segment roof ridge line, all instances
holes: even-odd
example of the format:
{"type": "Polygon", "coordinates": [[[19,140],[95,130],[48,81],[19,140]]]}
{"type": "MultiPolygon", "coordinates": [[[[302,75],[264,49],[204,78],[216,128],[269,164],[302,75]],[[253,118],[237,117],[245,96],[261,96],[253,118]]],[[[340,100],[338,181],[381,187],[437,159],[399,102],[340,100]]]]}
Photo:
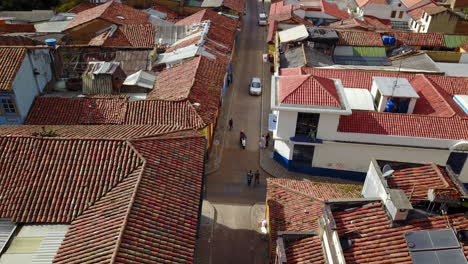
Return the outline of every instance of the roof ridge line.
{"type": "Polygon", "coordinates": [[[116,246],[111,258],[110,263],[110,264],[114,264],[121,244],[123,235],[125,231],[126,227],[128,223],[129,216],[133,207],[139,186],[144,172],[146,168],[146,160],[131,143],[131,142],[127,140],[126,142],[129,147],[135,152],[135,154],[143,160],[141,167],[142,168],[139,174],[139,176],[136,183],[135,182],[134,190],[133,194],[132,194],[130,202],[122,225],[116,242],[116,246]]]}
{"type": "MultiPolygon", "coordinates": [[[[412,79],[419,77],[417,76],[422,76],[422,78],[428,82],[432,87],[436,94],[441,98],[445,105],[452,113],[452,114],[448,116],[446,116],[451,118],[455,116],[458,116],[456,112],[451,105],[446,99],[444,95],[441,92],[438,87],[439,85],[435,83],[429,78],[424,74],[416,74],[416,76],[412,79]]],[[[453,92],[451,96],[453,97],[454,94],[453,92]]],[[[451,88],[452,92],[454,91],[451,88]]],[[[447,93],[445,90],[444,93],[447,93]]]]}
{"type": "MultiPolygon", "coordinates": [[[[299,75],[292,75],[288,77],[295,78],[305,78],[294,88],[285,96],[284,97],[281,101],[283,101],[290,97],[293,92],[294,92],[306,82],[309,78],[313,76],[312,74],[303,74],[299,75]]],[[[284,76],[287,77],[289,76],[284,76]]]]}
{"type": "Polygon", "coordinates": [[[321,199],[316,198],[304,193],[293,189],[282,184],[274,182],[270,182],[270,184],[280,187],[281,187],[293,193],[303,196],[312,200],[324,203],[326,201],[321,199]]]}

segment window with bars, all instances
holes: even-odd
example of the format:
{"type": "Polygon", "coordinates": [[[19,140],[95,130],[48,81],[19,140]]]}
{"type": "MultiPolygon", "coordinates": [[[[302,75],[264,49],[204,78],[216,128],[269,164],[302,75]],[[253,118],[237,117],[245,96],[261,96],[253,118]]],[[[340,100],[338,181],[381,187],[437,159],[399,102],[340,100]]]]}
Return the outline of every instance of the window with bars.
{"type": "Polygon", "coordinates": [[[0,98],[0,103],[1,109],[4,115],[16,115],[16,110],[15,106],[13,102],[10,98],[0,98]]]}

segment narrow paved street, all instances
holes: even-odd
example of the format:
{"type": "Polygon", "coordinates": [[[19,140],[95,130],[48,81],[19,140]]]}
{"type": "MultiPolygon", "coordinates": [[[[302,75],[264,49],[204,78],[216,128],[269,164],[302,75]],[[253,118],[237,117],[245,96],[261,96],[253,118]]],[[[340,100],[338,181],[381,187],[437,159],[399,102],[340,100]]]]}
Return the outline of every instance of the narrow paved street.
{"type": "MultiPolygon", "coordinates": [[[[231,87],[230,96],[226,98],[224,109],[228,118],[232,117],[234,124],[232,131],[226,131],[224,135],[224,145],[220,167],[217,171],[206,176],[206,200],[210,202],[216,213],[216,222],[209,241],[211,256],[202,258],[209,263],[267,263],[267,242],[259,233],[260,222],[264,215],[264,208],[266,188],[265,183],[265,174],[259,167],[259,144],[261,120],[261,96],[252,96],[247,93],[251,77],[265,78],[262,83],[269,89],[269,81],[264,72],[268,65],[263,65],[262,56],[265,46],[266,27],[260,27],[257,22],[258,10],[256,0],[246,0],[246,14],[243,19],[242,30],[237,39],[234,63],[234,81],[231,87]],[[248,170],[261,170],[260,185],[254,188],[246,185],[246,174],[248,170]],[[247,146],[245,150],[240,147],[239,136],[241,129],[247,134],[247,146]]],[[[227,126],[224,120],[220,120],[220,126],[227,126]]]]}

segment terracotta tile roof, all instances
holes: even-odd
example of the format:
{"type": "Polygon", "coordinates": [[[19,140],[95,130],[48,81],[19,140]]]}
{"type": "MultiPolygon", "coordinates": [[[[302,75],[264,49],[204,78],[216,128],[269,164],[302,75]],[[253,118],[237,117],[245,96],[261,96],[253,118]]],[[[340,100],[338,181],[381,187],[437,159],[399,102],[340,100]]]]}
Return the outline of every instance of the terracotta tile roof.
{"type": "Polygon", "coordinates": [[[301,104],[305,105],[328,106],[340,107],[342,106],[335,84],[333,80],[311,75],[303,75],[290,77],[287,76],[280,78],[279,85],[279,102],[286,104],[301,104]]]}
{"type": "Polygon", "coordinates": [[[383,42],[380,34],[376,32],[356,31],[337,31],[339,39],[336,45],[349,46],[365,46],[384,47],[383,42]]]}
{"type": "Polygon", "coordinates": [[[127,139],[153,136],[171,132],[179,131],[185,129],[174,125],[163,125],[157,124],[159,125],[17,125],[6,125],[0,126],[0,135],[7,136],[32,136],[36,135],[40,136],[40,134],[45,135],[48,133],[52,133],[56,135],[56,137],[75,138],[91,138],[114,139],[127,139]]]}
{"type": "Polygon", "coordinates": [[[392,32],[388,32],[384,34],[386,35],[395,36],[398,44],[403,44],[411,46],[416,46],[439,47],[445,47],[444,33],[419,33],[411,32],[397,31],[392,32]]]}
{"type": "MultiPolygon", "coordinates": [[[[323,201],[327,199],[340,198],[358,197],[360,193],[361,185],[345,184],[332,184],[316,183],[296,180],[283,178],[269,178],[267,181],[267,192],[268,216],[270,228],[270,238],[273,245],[271,249],[271,261],[275,257],[276,239],[279,231],[309,231],[316,230],[318,225],[318,219],[322,214],[322,210],[324,205],[323,201]]],[[[301,260],[305,263],[324,263],[323,254],[320,250],[305,252],[303,249],[318,246],[317,242],[315,238],[307,238],[287,245],[288,263],[295,263],[294,260],[304,256],[306,258],[301,260]],[[313,260],[318,262],[311,262],[313,260]]]]}
{"type": "Polygon", "coordinates": [[[120,25],[131,24],[146,24],[150,22],[148,22],[149,14],[130,7],[124,4],[119,3],[114,1],[109,1],[109,2],[81,12],[66,26],[65,31],[69,30],[75,27],[89,22],[96,19],[102,19],[112,23],[120,25]],[[122,16],[124,19],[117,18],[122,16]]]}
{"type": "MultiPolygon", "coordinates": [[[[205,21],[211,21],[208,32],[204,40],[203,44],[209,53],[215,56],[217,60],[223,63],[229,63],[232,49],[234,45],[236,32],[237,32],[238,21],[216,13],[216,12],[209,10],[202,10],[176,23],[176,25],[191,25],[205,21]]],[[[172,51],[176,49],[194,44],[200,40],[200,37],[195,37],[169,48],[166,52],[172,51]]]]}
{"type": "Polygon", "coordinates": [[[282,1],[274,3],[270,6],[269,23],[271,23],[274,21],[281,22],[291,20],[297,23],[298,24],[302,24],[308,26],[312,26],[312,23],[302,18],[295,14],[294,14],[293,10],[297,9],[299,9],[292,5],[285,5],[285,1],[282,1]]]}
{"type": "MultiPolygon", "coordinates": [[[[269,221],[272,240],[273,244],[271,257],[274,257],[275,244],[278,231],[310,231],[317,229],[317,220],[322,215],[323,201],[325,199],[351,197],[355,197],[359,196],[361,186],[349,184],[322,184],[282,178],[274,179],[267,179],[267,201],[269,208],[269,221]]],[[[307,238],[296,242],[288,244],[286,248],[288,263],[297,263],[296,260],[300,259],[306,263],[311,263],[312,260],[318,261],[312,263],[324,263],[322,252],[315,250],[311,252],[305,249],[318,246],[316,238],[307,238]]]]}
{"type": "Polygon", "coordinates": [[[421,19],[422,15],[423,17],[424,9],[422,8],[429,7],[435,7],[439,6],[437,4],[433,2],[430,2],[420,7],[415,8],[408,11],[407,13],[415,20],[421,19]]]}
{"type": "Polygon", "coordinates": [[[70,227],[54,259],[54,263],[77,263],[90,262],[109,263],[113,262],[124,263],[193,263],[203,175],[205,139],[192,133],[129,141],[119,140],[111,140],[15,137],[0,137],[0,147],[4,158],[0,160],[0,191],[2,199],[0,203],[0,215],[21,223],[69,223],[70,227]]]}
{"type": "MultiPolygon", "coordinates": [[[[407,78],[421,96],[416,105],[414,114],[404,114],[353,110],[352,115],[340,117],[338,132],[363,133],[416,137],[450,139],[459,139],[468,138],[468,121],[464,112],[451,98],[456,94],[468,94],[464,87],[468,87],[468,78],[402,73],[379,72],[348,70],[333,70],[310,68],[301,68],[299,73],[341,80],[345,88],[361,88],[370,90],[373,76],[407,78]],[[425,105],[430,105],[429,110],[425,105]]],[[[280,71],[282,75],[298,75],[298,69],[280,71]]]]}
{"type": "Polygon", "coordinates": [[[73,13],[77,14],[83,11],[93,8],[97,6],[97,4],[95,4],[87,2],[82,2],[68,11],[66,12],[69,13],[73,13]]]}
{"type": "Polygon", "coordinates": [[[155,10],[166,14],[166,18],[163,20],[169,21],[175,23],[179,20],[179,16],[178,13],[170,9],[160,5],[155,5],[150,8],[155,10]]]}
{"type": "Polygon", "coordinates": [[[216,117],[221,97],[221,92],[227,67],[227,65],[207,58],[203,56],[199,56],[170,68],[165,69],[159,74],[154,87],[148,96],[148,99],[153,99],[173,101],[187,100],[193,104],[199,103],[199,106],[194,106],[206,125],[213,123],[216,117]]]}
{"type": "Polygon", "coordinates": [[[385,0],[355,0],[356,4],[360,7],[363,7],[369,4],[376,5],[388,5],[388,2],[385,0]]]}
{"type": "Polygon", "coordinates": [[[428,193],[429,189],[451,189],[460,194],[453,182],[448,176],[443,168],[434,164],[427,164],[419,166],[395,170],[392,176],[387,181],[388,187],[394,189],[400,189],[404,191],[412,203],[415,204],[419,203],[424,200],[428,200],[428,193]]]}
{"type": "MultiPolygon", "coordinates": [[[[156,28],[153,24],[136,24],[134,25],[124,25],[119,28],[117,35],[122,34],[132,47],[144,47],[151,48],[157,46],[155,42],[156,28]]],[[[110,46],[111,44],[105,43],[105,45],[110,46]]],[[[115,45],[119,43],[111,43],[115,45]]]]}
{"type": "Polygon", "coordinates": [[[335,22],[331,23],[327,27],[338,29],[357,30],[368,30],[372,31],[377,30],[385,30],[387,31],[392,29],[391,23],[382,19],[370,16],[364,16],[364,20],[354,18],[350,18],[335,22]]]}
{"type": "Polygon", "coordinates": [[[286,242],[285,245],[287,264],[308,263],[319,264],[323,264],[325,263],[323,250],[321,252],[321,240],[319,236],[313,236],[291,242],[286,242]]]}
{"type": "MultiPolygon", "coordinates": [[[[336,229],[340,237],[349,237],[353,242],[350,248],[343,251],[345,259],[347,263],[386,263],[391,264],[412,263],[411,257],[405,239],[404,234],[408,232],[426,230],[453,228],[459,230],[468,228],[468,222],[463,213],[441,216],[424,218],[410,221],[405,225],[401,226],[392,227],[382,203],[378,202],[374,202],[355,208],[332,212],[336,225],[336,229]],[[351,231],[355,232],[349,233],[351,231]]],[[[468,258],[468,253],[467,246],[463,244],[462,249],[468,258]]]]}
{"type": "Polygon", "coordinates": [[[423,6],[423,10],[429,15],[432,15],[444,12],[448,10],[450,10],[446,8],[441,6],[437,6],[433,7],[425,6],[424,8],[423,6]]]}
{"type": "Polygon", "coordinates": [[[176,25],[183,25],[190,26],[197,23],[208,20],[212,22],[212,24],[233,32],[236,30],[239,25],[238,21],[219,14],[214,11],[207,9],[205,9],[183,19],[177,22],[176,25]]]}
{"type": "Polygon", "coordinates": [[[86,124],[122,124],[125,118],[126,103],[127,99],[126,97],[116,98],[73,98],[51,97],[37,97],[24,124],[35,125],[51,125],[58,124],[63,125],[86,124]]]}
{"type": "Polygon", "coordinates": [[[96,97],[94,98],[89,96],[85,98],[43,97],[37,97],[24,124],[33,125],[91,125],[95,124],[106,125],[131,125],[142,126],[149,125],[168,126],[180,129],[198,129],[204,127],[205,123],[191,103],[186,101],[177,101],[145,100],[128,102],[126,97],[118,97],[114,96],[109,98],[96,97]]]}
{"type": "Polygon", "coordinates": [[[403,2],[403,3],[407,8],[411,8],[419,4],[424,1],[426,0],[402,0],[400,1],[403,2]]]}
{"type": "Polygon", "coordinates": [[[275,36],[278,29],[278,22],[276,21],[269,21],[268,27],[267,42],[268,43],[274,43],[275,36]]]}
{"type": "Polygon", "coordinates": [[[174,126],[185,129],[199,129],[206,126],[203,119],[200,117],[195,108],[190,102],[184,101],[172,101],[150,100],[145,100],[143,101],[139,101],[129,102],[127,105],[127,110],[125,124],[134,125],[165,125],[174,126]]]}
{"type": "Polygon", "coordinates": [[[12,85],[17,73],[19,70],[22,64],[27,52],[27,48],[9,48],[3,47],[5,48],[0,48],[0,91],[7,91],[12,89],[12,85]]]}
{"type": "Polygon", "coordinates": [[[195,245],[199,218],[204,168],[204,138],[198,137],[185,139],[173,138],[154,141],[132,141],[132,145],[143,157],[147,161],[137,188],[137,193],[133,199],[133,203],[128,215],[126,226],[121,235],[121,242],[114,260],[118,263],[162,263],[166,262],[177,263],[194,263],[195,245]]]}
{"type": "Polygon", "coordinates": [[[464,49],[462,50],[468,51],[468,42],[463,43],[462,46],[461,44],[459,48],[464,49]]]}
{"type": "Polygon", "coordinates": [[[51,223],[70,222],[89,208],[95,202],[103,197],[106,192],[114,187],[129,174],[143,164],[136,154],[125,146],[125,142],[117,141],[105,141],[52,139],[38,139],[26,137],[0,137],[0,145],[2,153],[0,177],[1,193],[0,214],[2,218],[11,218],[15,222],[28,222],[51,223]],[[116,163],[108,163],[108,157],[112,157],[116,163]],[[104,181],[96,181],[96,179],[107,179],[104,181]]]}
{"type": "Polygon", "coordinates": [[[336,4],[333,4],[328,2],[324,0],[321,0],[320,2],[322,10],[322,12],[331,16],[338,18],[345,19],[349,17],[349,14],[345,11],[342,10],[338,8],[336,4]]]}
{"type": "Polygon", "coordinates": [[[36,32],[36,30],[33,24],[0,24],[0,33],[8,33],[27,32],[36,32]]]}
{"type": "Polygon", "coordinates": [[[223,2],[223,6],[241,13],[243,13],[245,8],[245,0],[224,0],[223,2]]]}

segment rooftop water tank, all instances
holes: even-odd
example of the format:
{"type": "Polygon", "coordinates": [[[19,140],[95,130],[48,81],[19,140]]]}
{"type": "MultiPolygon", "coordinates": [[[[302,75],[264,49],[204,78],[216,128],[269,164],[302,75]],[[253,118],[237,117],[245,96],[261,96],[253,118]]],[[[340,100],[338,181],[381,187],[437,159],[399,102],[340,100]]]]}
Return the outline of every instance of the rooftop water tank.
{"type": "Polygon", "coordinates": [[[383,37],[382,35],[382,38],[384,45],[395,45],[396,41],[396,37],[392,36],[388,36],[384,35],[383,37]]]}
{"type": "Polygon", "coordinates": [[[55,47],[57,43],[57,40],[55,39],[46,39],[45,42],[47,46],[51,47],[55,47]]]}

